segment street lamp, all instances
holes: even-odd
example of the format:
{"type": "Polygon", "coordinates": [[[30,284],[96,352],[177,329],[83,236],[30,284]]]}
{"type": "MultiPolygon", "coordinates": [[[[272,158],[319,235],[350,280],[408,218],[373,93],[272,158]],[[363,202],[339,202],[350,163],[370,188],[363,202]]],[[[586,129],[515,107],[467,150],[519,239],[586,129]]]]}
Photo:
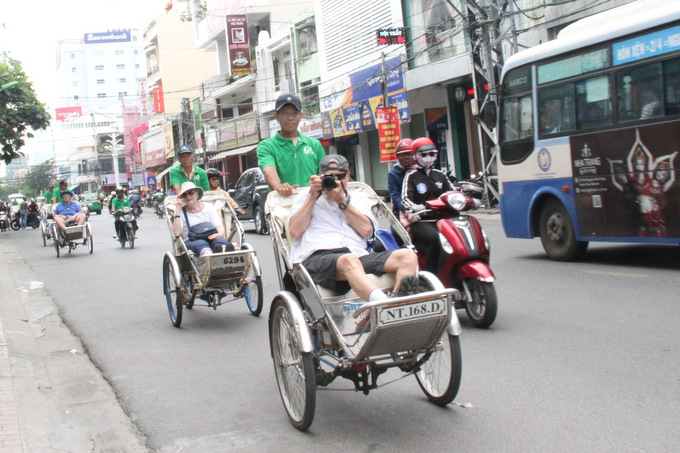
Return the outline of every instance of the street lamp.
{"type": "Polygon", "coordinates": [[[0,91],[3,91],[7,89],[15,86],[18,85],[19,82],[17,81],[13,81],[6,84],[4,84],[0,87],[0,91]]]}

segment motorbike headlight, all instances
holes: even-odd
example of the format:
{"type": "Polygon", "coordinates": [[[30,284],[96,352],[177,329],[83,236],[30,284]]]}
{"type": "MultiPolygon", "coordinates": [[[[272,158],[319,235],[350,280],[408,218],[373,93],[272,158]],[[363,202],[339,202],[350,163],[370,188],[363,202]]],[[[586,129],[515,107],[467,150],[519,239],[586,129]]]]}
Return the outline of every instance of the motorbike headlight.
{"type": "Polygon", "coordinates": [[[451,194],[447,196],[447,202],[454,210],[459,211],[463,209],[466,205],[467,201],[467,197],[460,192],[456,192],[451,194]]]}
{"type": "Polygon", "coordinates": [[[453,252],[453,247],[445,237],[443,234],[439,233],[438,235],[442,250],[446,253],[448,254],[452,254],[453,252]]]}
{"type": "Polygon", "coordinates": [[[483,235],[484,244],[485,248],[490,251],[490,242],[486,233],[483,228],[482,230],[481,228],[482,237],[483,235]]]}

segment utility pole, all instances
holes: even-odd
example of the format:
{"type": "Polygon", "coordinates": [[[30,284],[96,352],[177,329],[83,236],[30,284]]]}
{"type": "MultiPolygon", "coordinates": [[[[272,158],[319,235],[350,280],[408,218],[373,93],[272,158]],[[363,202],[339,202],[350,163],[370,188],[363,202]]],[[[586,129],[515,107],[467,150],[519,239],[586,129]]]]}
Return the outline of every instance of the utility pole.
{"type": "Polygon", "coordinates": [[[480,155],[484,168],[483,178],[484,182],[485,201],[487,205],[497,202],[499,195],[498,191],[497,158],[498,132],[496,128],[496,122],[499,109],[499,88],[500,76],[504,61],[502,43],[508,31],[513,42],[513,49],[517,46],[514,25],[514,17],[512,17],[512,27],[503,34],[500,30],[500,24],[512,6],[512,1],[502,0],[468,0],[465,18],[471,44],[472,73],[474,92],[472,103],[472,111],[477,123],[478,138],[480,145],[480,155]]]}

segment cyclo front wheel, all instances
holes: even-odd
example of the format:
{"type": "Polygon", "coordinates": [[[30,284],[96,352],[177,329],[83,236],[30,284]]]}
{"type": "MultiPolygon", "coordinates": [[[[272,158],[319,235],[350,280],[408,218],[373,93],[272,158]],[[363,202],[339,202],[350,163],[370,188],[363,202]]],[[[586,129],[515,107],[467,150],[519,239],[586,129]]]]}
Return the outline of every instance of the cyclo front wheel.
{"type": "Polygon", "coordinates": [[[432,353],[428,360],[424,363],[416,374],[417,380],[421,388],[430,401],[440,406],[445,406],[453,401],[459,389],[461,378],[461,371],[462,367],[460,341],[458,336],[451,335],[445,330],[440,340],[441,349],[432,353]]]}
{"type": "Polygon", "coordinates": [[[174,326],[179,328],[182,321],[182,316],[183,302],[182,295],[179,289],[179,283],[175,278],[174,267],[171,261],[166,257],[163,262],[163,288],[171,321],[174,326]]]}
{"type": "Polygon", "coordinates": [[[244,295],[249,309],[252,315],[256,316],[260,316],[263,306],[263,289],[261,276],[255,276],[256,268],[253,262],[248,273],[248,278],[250,279],[250,283],[245,288],[244,295]]]}
{"type": "Polygon", "coordinates": [[[270,332],[273,361],[279,390],[285,409],[292,424],[301,431],[307,430],[314,418],[316,395],[316,384],[312,353],[304,353],[299,350],[299,340],[292,316],[284,300],[278,299],[273,303],[270,332]]]}

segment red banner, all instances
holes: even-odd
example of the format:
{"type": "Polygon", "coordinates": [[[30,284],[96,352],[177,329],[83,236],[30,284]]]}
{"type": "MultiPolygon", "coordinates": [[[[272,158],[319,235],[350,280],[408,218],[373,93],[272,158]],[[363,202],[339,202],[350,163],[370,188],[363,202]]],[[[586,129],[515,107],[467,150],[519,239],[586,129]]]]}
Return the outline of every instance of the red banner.
{"type": "Polygon", "coordinates": [[[164,102],[163,91],[161,87],[155,87],[157,88],[153,88],[153,93],[154,109],[155,113],[163,113],[164,111],[164,102]]]}
{"type": "Polygon", "coordinates": [[[69,120],[74,119],[82,115],[82,106],[74,106],[72,107],[60,107],[55,109],[56,120],[63,122],[69,120]]]}
{"type": "Polygon", "coordinates": [[[227,35],[231,72],[232,75],[236,75],[251,74],[250,50],[246,14],[242,15],[232,15],[226,16],[227,35]]]}
{"type": "Polygon", "coordinates": [[[396,160],[395,149],[396,145],[400,139],[400,131],[399,127],[400,121],[398,107],[394,106],[392,107],[377,107],[375,111],[379,134],[380,152],[380,162],[386,162],[396,160]]]}

